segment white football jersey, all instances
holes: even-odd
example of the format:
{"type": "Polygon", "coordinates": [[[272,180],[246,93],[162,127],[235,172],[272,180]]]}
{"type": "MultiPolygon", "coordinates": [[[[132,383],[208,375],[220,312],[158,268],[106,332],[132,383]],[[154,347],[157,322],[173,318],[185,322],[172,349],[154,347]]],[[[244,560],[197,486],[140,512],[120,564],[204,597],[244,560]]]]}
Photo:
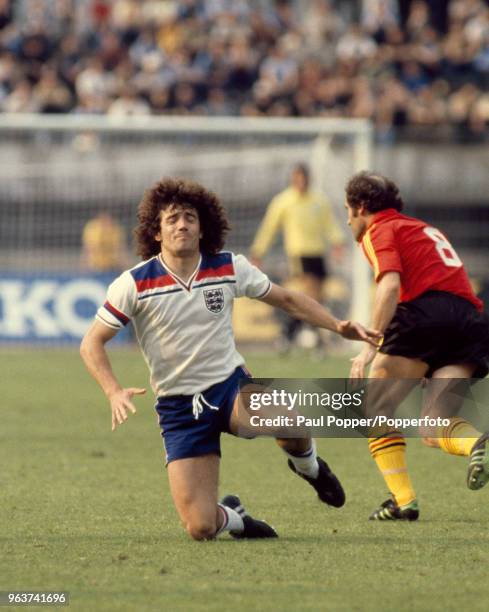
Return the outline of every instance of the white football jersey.
{"type": "Polygon", "coordinates": [[[270,291],[271,283],[267,276],[242,256],[227,252],[221,252],[215,255],[202,255],[195,271],[186,284],[166,267],[160,254],[121,274],[109,287],[105,304],[96,313],[97,320],[113,329],[121,329],[131,320],[134,326],[137,338],[151,374],[151,385],[157,397],[183,394],[192,396],[229,377],[236,368],[244,363],[244,359],[236,350],[232,325],[233,299],[244,296],[255,298],[263,297],[270,291]]]}

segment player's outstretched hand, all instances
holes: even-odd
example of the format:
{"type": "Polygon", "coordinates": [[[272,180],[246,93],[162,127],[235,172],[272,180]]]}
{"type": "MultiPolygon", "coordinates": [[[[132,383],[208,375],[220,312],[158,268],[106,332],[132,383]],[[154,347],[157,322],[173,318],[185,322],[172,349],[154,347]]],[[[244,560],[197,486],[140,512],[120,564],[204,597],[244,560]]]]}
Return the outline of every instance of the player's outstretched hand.
{"type": "Polygon", "coordinates": [[[128,414],[128,410],[134,414],[136,413],[136,409],[131,400],[134,395],[141,395],[146,393],[146,389],[142,388],[125,388],[117,391],[112,394],[109,399],[112,413],[112,431],[114,431],[118,425],[120,425],[127,420],[128,414]]]}
{"type": "Polygon", "coordinates": [[[350,380],[360,379],[365,378],[365,370],[368,365],[372,362],[377,352],[375,347],[367,345],[363,349],[357,356],[351,359],[352,364],[350,372],[350,380]]]}
{"type": "Polygon", "coordinates": [[[344,321],[340,321],[338,327],[338,333],[343,337],[350,340],[364,341],[373,346],[377,347],[382,336],[380,332],[366,328],[359,323],[346,320],[344,321]]]}

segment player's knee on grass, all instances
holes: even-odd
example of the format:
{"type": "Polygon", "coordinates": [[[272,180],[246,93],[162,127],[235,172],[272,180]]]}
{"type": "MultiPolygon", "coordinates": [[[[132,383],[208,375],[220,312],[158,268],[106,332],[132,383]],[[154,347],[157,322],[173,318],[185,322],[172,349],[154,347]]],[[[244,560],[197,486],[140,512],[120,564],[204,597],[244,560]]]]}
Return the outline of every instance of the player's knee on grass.
{"type": "Polygon", "coordinates": [[[217,526],[215,521],[211,521],[203,519],[199,520],[195,520],[187,522],[185,527],[187,532],[191,538],[197,541],[203,541],[213,539],[215,535],[217,530],[217,526]]]}

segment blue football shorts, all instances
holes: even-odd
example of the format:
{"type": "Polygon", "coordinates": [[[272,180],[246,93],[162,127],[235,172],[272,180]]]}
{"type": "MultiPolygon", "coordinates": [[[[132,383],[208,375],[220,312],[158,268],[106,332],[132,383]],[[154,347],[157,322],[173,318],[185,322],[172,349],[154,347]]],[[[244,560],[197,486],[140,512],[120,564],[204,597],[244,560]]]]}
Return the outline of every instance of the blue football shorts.
{"type": "Polygon", "coordinates": [[[238,393],[240,380],[250,379],[249,373],[242,367],[238,367],[229,378],[214,385],[202,392],[194,395],[184,395],[166,396],[158,398],[155,408],[159,416],[159,422],[166,452],[166,463],[179,459],[215,454],[221,457],[220,436],[222,432],[230,433],[229,425],[235,399],[238,393]]]}

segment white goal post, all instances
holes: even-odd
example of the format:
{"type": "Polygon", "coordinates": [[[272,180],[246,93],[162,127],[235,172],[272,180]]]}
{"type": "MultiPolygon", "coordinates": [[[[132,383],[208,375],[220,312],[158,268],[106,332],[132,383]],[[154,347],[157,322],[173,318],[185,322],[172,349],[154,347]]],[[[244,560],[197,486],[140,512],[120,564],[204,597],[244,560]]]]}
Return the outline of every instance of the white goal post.
{"type": "Polygon", "coordinates": [[[161,116],[123,117],[80,115],[46,115],[0,114],[0,271],[27,266],[32,270],[56,266],[76,266],[80,231],[87,219],[99,207],[112,207],[133,223],[135,208],[144,188],[162,176],[177,175],[195,179],[217,192],[230,212],[233,229],[228,248],[245,251],[272,195],[283,189],[292,165],[302,160],[310,165],[313,185],[328,195],[351,245],[347,266],[351,286],[350,317],[367,324],[369,315],[370,273],[359,248],[353,245],[344,221],[343,194],[345,182],[354,172],[372,168],[373,129],[369,121],[357,119],[258,118],[161,116]]]}

